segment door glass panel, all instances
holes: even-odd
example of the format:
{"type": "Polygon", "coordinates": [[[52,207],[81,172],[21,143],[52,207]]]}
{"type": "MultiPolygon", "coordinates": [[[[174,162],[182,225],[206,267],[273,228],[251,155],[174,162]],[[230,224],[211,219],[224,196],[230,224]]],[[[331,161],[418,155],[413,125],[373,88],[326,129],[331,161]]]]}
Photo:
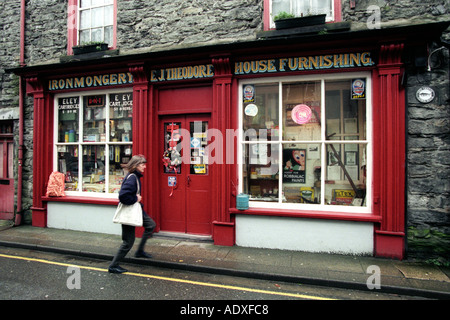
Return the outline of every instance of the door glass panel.
{"type": "Polygon", "coordinates": [[[13,165],[14,149],[13,143],[8,143],[8,170],[7,175],[8,173],[8,178],[14,178],[13,169],[13,165]]]}
{"type": "Polygon", "coordinates": [[[3,155],[4,153],[4,146],[3,141],[0,145],[0,178],[4,178],[4,169],[3,171],[4,159],[3,155]]]}
{"type": "Polygon", "coordinates": [[[170,122],[168,123],[164,123],[164,152],[163,159],[164,169],[164,173],[181,173],[181,162],[182,164],[181,155],[182,146],[181,143],[181,122],[170,122]]]}
{"type": "Polygon", "coordinates": [[[208,153],[206,152],[206,148],[208,140],[207,134],[208,126],[208,121],[196,121],[194,122],[190,122],[190,174],[203,175],[208,174],[208,153]]]}

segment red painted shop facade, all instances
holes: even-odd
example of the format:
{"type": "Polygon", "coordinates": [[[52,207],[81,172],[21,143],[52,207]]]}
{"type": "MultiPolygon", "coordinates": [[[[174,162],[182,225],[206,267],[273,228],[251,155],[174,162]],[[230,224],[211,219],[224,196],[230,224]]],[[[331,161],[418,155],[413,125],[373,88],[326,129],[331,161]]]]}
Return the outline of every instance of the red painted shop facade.
{"type": "Polygon", "coordinates": [[[142,188],[144,207],[157,223],[157,231],[210,237],[217,245],[239,245],[322,252],[341,252],[403,259],[405,247],[405,94],[402,79],[404,71],[402,55],[411,43],[410,29],[405,28],[392,32],[345,33],[339,36],[301,36],[288,40],[270,40],[134,55],[21,68],[14,71],[27,79],[27,94],[33,97],[34,123],[33,188],[32,222],[34,226],[116,233],[112,220],[123,173],[119,166],[134,154],[144,154],[148,160],[142,188]],[[46,185],[52,171],[65,173],[65,197],[46,197],[46,185]],[[237,208],[238,194],[248,195],[249,209],[237,208]]]}

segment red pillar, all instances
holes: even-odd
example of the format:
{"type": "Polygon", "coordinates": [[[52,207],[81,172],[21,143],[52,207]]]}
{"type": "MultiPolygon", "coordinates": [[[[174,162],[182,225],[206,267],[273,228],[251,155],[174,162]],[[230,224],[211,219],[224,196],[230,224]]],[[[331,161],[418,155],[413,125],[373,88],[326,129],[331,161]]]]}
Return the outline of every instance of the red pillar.
{"type": "Polygon", "coordinates": [[[233,164],[227,164],[227,148],[235,148],[227,144],[226,134],[228,129],[232,128],[232,73],[229,58],[226,56],[219,57],[213,57],[212,62],[214,67],[213,94],[213,103],[212,128],[219,130],[221,132],[223,139],[221,154],[222,163],[216,164],[212,173],[213,197],[212,201],[213,219],[213,236],[214,244],[218,245],[233,246],[235,241],[235,225],[230,216],[229,211],[232,187],[231,172],[233,164]]]}
{"type": "Polygon", "coordinates": [[[405,155],[406,150],[405,143],[406,136],[405,129],[405,96],[404,89],[401,83],[403,71],[401,60],[404,46],[401,42],[394,44],[385,44],[381,45],[378,68],[374,72],[374,103],[373,107],[374,139],[374,211],[381,216],[381,224],[375,229],[375,256],[403,259],[405,248],[405,155]]]}
{"type": "Polygon", "coordinates": [[[46,205],[42,200],[42,196],[46,195],[46,188],[49,176],[52,171],[52,157],[53,135],[53,103],[47,94],[44,93],[44,87],[40,80],[36,77],[30,77],[26,79],[27,81],[27,93],[33,97],[33,188],[33,204],[31,208],[32,212],[32,225],[39,227],[47,227],[47,210],[46,205]]]}
{"type": "MultiPolygon", "coordinates": [[[[157,164],[153,163],[153,153],[155,148],[150,148],[156,140],[155,134],[157,133],[154,126],[155,118],[152,112],[151,100],[150,95],[148,73],[144,63],[136,63],[129,66],[129,71],[133,76],[133,117],[132,121],[133,133],[133,155],[141,154],[145,156],[147,160],[147,168],[142,183],[142,193],[144,209],[155,220],[153,213],[157,212],[153,207],[157,200],[155,196],[156,191],[154,185],[154,170],[157,164]]],[[[143,228],[136,228],[136,236],[141,237],[144,230],[143,228]]]]}

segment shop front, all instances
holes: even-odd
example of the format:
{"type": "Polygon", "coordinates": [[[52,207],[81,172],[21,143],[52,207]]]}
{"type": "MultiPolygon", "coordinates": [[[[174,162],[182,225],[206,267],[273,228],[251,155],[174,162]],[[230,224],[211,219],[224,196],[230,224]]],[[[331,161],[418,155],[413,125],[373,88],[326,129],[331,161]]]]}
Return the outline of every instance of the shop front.
{"type": "Polygon", "coordinates": [[[144,154],[149,161],[143,183],[144,207],[158,224],[156,231],[208,237],[218,245],[234,245],[308,251],[365,254],[396,258],[403,258],[405,238],[405,98],[402,83],[403,67],[402,56],[406,40],[380,38],[378,34],[367,33],[357,47],[351,36],[332,43],[305,36],[294,43],[283,40],[270,40],[251,43],[184,49],[168,55],[153,53],[107,58],[101,67],[94,61],[59,64],[53,68],[29,67],[26,74],[28,94],[34,97],[34,173],[33,225],[38,226],[120,234],[120,228],[111,222],[117,202],[117,195],[124,174],[120,166],[134,154],[144,154]],[[52,170],[65,173],[65,197],[46,197],[46,184],[52,170]],[[249,195],[249,209],[236,208],[236,199],[239,194],[249,195]]]}

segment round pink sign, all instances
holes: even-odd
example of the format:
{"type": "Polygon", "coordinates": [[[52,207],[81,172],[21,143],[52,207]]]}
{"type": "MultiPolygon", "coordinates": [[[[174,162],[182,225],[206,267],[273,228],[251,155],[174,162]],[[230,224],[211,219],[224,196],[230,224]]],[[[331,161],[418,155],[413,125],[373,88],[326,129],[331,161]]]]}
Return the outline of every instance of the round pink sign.
{"type": "Polygon", "coordinates": [[[298,124],[304,124],[309,122],[312,116],[312,112],[309,106],[308,106],[304,104],[299,104],[294,107],[291,113],[291,116],[294,122],[298,124]]]}

